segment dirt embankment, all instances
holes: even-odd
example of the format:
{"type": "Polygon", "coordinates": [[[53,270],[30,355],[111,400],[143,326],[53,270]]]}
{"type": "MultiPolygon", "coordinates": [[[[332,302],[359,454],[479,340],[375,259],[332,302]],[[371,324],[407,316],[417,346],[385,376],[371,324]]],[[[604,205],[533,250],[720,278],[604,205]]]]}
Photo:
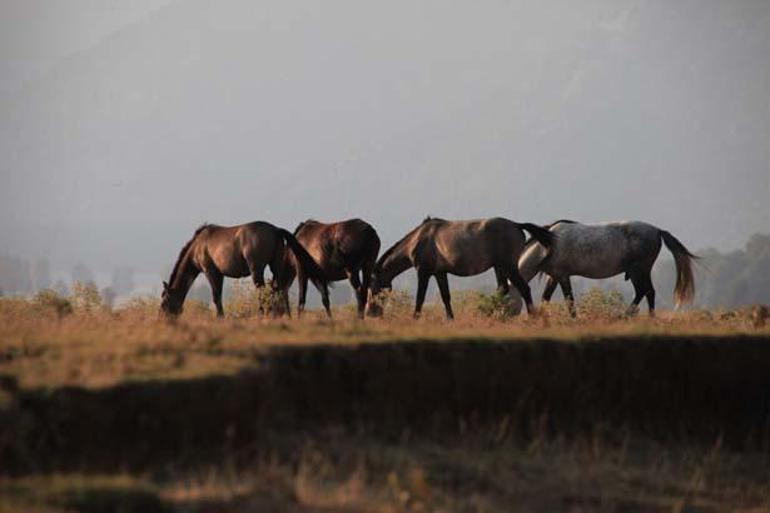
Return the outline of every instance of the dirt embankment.
{"type": "MultiPolygon", "coordinates": [[[[712,443],[718,438],[737,448],[764,445],[770,438],[770,340],[754,337],[687,338],[655,336],[578,342],[530,341],[502,342],[485,340],[444,343],[411,341],[345,347],[324,345],[275,349],[241,374],[184,381],[135,381],[104,389],[61,388],[54,390],[12,390],[10,406],[0,412],[0,460],[6,472],[19,473],[57,469],[154,468],[167,463],[182,465],[221,458],[223,454],[276,450],[287,437],[299,441],[329,430],[387,438],[412,437],[449,438],[487,430],[495,436],[529,439],[536,436],[579,435],[602,429],[605,434],[636,434],[662,440],[712,443]]],[[[14,388],[6,379],[5,390],[14,388]]]]}

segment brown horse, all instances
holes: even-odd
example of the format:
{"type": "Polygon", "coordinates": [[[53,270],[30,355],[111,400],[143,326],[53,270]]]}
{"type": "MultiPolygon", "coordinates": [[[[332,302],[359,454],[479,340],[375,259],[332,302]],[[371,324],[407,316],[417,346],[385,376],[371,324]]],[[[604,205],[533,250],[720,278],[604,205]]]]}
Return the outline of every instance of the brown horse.
{"type": "MultiPolygon", "coordinates": [[[[205,224],[198,228],[189,242],[182,248],[168,282],[163,282],[163,291],[161,303],[161,313],[174,316],[181,313],[186,295],[195,279],[201,272],[205,274],[211,286],[213,298],[219,318],[224,315],[222,304],[223,277],[239,278],[251,276],[256,288],[264,287],[264,268],[269,266],[273,275],[273,290],[285,291],[288,276],[284,263],[287,252],[293,256],[303,275],[311,279],[324,297],[328,296],[327,282],[320,268],[291,233],[266,222],[257,222],[228,227],[205,224]]],[[[286,295],[285,304],[289,303],[286,295]]]]}
{"type": "MultiPolygon", "coordinates": [[[[322,270],[326,280],[331,282],[347,279],[355,291],[359,318],[363,318],[367,300],[371,276],[380,247],[380,240],[375,229],[371,225],[360,219],[353,219],[332,223],[323,223],[310,219],[299,224],[295,230],[294,235],[322,270]]],[[[299,274],[299,293],[298,316],[305,308],[308,277],[297,272],[296,258],[287,256],[289,275],[287,289],[291,284],[295,273],[299,274]]],[[[328,296],[323,296],[323,303],[328,316],[331,316],[328,296]]]]}
{"type": "Polygon", "coordinates": [[[413,266],[417,269],[418,287],[414,314],[415,318],[419,317],[430,277],[435,275],[448,319],[453,319],[447,274],[462,276],[476,275],[494,267],[499,291],[505,294],[509,292],[509,280],[525,300],[529,314],[535,314],[529,286],[519,273],[517,263],[525,245],[525,230],[546,247],[550,247],[556,237],[547,230],[531,223],[518,223],[500,217],[466,221],[450,221],[429,217],[384,253],[376,263],[373,277],[372,292],[377,293],[382,288],[392,288],[392,279],[413,266]]]}

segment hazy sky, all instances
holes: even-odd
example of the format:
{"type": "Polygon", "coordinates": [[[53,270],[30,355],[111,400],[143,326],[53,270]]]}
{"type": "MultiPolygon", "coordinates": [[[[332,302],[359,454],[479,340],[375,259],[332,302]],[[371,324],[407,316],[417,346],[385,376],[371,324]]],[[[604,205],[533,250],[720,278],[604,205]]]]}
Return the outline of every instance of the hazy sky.
{"type": "Polygon", "coordinates": [[[445,1],[210,1],[0,0],[0,254],[50,259],[54,268],[68,269],[80,260],[101,271],[125,264],[149,271],[171,266],[179,248],[201,221],[230,224],[263,219],[291,228],[308,217],[330,220],[359,216],[376,225],[386,247],[428,214],[455,219],[501,215],[520,221],[644,219],[671,231],[692,248],[741,246],[752,232],[770,232],[770,5],[767,0],[445,1]]]}

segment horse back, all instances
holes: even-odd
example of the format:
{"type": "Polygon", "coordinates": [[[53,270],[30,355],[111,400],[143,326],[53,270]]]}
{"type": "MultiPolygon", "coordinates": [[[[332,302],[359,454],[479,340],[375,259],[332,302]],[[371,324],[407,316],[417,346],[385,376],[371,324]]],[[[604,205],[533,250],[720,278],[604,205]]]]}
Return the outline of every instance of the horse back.
{"type": "Polygon", "coordinates": [[[438,221],[424,224],[414,245],[415,259],[419,259],[439,270],[459,275],[472,275],[480,273],[493,266],[512,265],[523,248],[524,242],[524,234],[515,222],[502,218],[490,218],[459,221],[438,221]]]}
{"type": "Polygon", "coordinates": [[[558,235],[557,250],[548,263],[559,273],[580,275],[592,278],[604,278],[627,271],[630,267],[644,263],[652,264],[660,250],[660,237],[658,228],[646,223],[635,221],[624,221],[598,224],[565,223],[556,225],[551,230],[558,235]]]}
{"type": "Polygon", "coordinates": [[[226,276],[233,277],[242,277],[250,275],[250,267],[256,267],[265,266],[273,263],[277,250],[283,249],[283,242],[277,228],[269,223],[260,221],[228,227],[217,227],[207,230],[201,242],[201,257],[204,261],[204,266],[212,265],[226,276]]]}
{"type": "Polygon", "coordinates": [[[369,223],[357,218],[332,223],[306,222],[298,227],[296,233],[297,238],[319,264],[330,273],[340,272],[343,267],[357,267],[366,261],[375,262],[380,248],[380,240],[375,229],[369,223]]]}

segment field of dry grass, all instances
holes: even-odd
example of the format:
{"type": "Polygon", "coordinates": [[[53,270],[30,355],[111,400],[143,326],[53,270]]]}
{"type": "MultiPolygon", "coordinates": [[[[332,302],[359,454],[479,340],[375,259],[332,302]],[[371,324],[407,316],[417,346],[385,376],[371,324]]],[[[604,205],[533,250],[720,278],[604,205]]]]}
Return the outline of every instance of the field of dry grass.
{"type": "Polygon", "coordinates": [[[324,344],[355,345],[400,341],[526,341],[534,339],[579,342],[611,337],[696,336],[716,337],[725,335],[759,337],[770,335],[770,324],[758,328],[751,309],[715,311],[661,312],[652,320],[643,312],[631,319],[625,318],[622,300],[596,291],[583,300],[579,319],[570,319],[562,302],[544,307],[541,318],[513,317],[480,313],[478,294],[473,293],[459,294],[455,300],[457,321],[445,322],[442,306],[427,305],[420,321],[411,318],[411,297],[396,292],[389,300],[382,319],[357,320],[352,306],[335,308],[333,321],[327,320],[320,311],[310,311],[301,319],[264,317],[256,314],[258,300],[247,291],[227,305],[228,319],[216,320],[207,305],[189,301],[185,312],[177,322],[169,323],[158,319],[158,302],[153,298],[137,299],[122,309],[112,310],[101,307],[97,299],[84,294],[70,299],[73,311],[61,315],[49,299],[42,301],[18,299],[0,299],[0,374],[15,377],[22,387],[57,387],[65,385],[92,387],[112,386],[125,380],[190,378],[216,374],[231,374],[250,366],[254,358],[275,347],[324,344]]]}
{"type": "Polygon", "coordinates": [[[386,304],[384,318],[357,321],[351,307],[335,308],[333,322],[313,311],[300,320],[263,318],[255,314],[257,299],[243,293],[226,306],[229,318],[217,321],[205,306],[193,303],[175,324],[158,320],[155,299],[138,300],[116,311],[101,307],[98,298],[82,290],[76,298],[0,299],[0,511],[388,511],[770,511],[770,331],[751,310],[662,312],[656,317],[623,318],[623,302],[599,292],[587,295],[574,321],[559,302],[549,306],[540,318],[508,317],[494,300],[471,293],[455,297],[457,321],[445,322],[441,306],[431,304],[420,321],[411,320],[409,299],[395,293],[386,304]]]}

